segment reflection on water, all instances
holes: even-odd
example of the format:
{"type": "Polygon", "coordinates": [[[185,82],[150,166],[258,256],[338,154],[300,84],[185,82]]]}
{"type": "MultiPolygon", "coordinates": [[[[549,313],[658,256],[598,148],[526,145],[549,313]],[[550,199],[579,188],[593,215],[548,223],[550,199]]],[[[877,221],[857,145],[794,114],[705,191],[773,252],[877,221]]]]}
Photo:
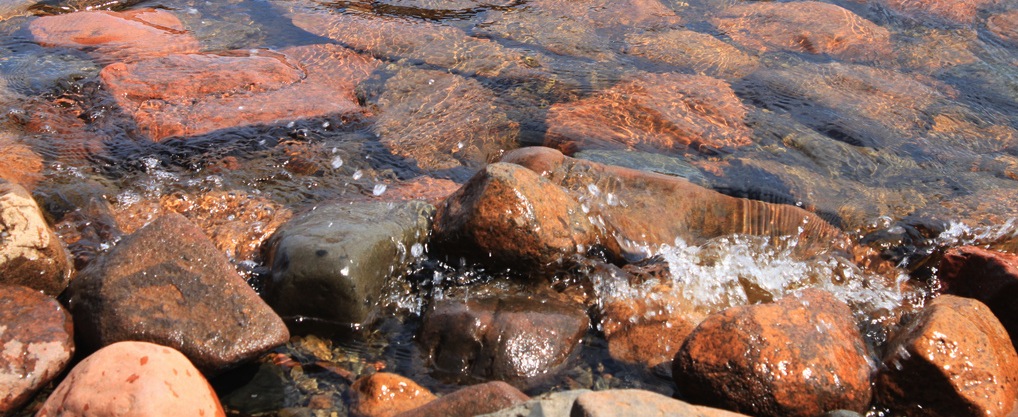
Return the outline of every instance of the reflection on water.
{"type": "MultiPolygon", "coordinates": [[[[319,201],[397,198],[441,179],[462,183],[478,169],[515,147],[545,145],[591,160],[678,176],[730,195],[802,207],[838,226],[900,269],[866,270],[835,254],[809,261],[795,260],[765,240],[732,235],[693,247],[680,241],[651,255],[668,266],[669,275],[640,283],[594,282],[591,295],[602,305],[618,297],[643,297],[666,286],[714,311],[729,305],[766,301],[807,285],[829,288],[873,324],[870,342],[880,345],[887,320],[914,305],[936,284],[924,282],[940,248],[968,243],[1015,251],[1018,186],[1018,10],[1011,2],[945,1],[957,7],[919,10],[897,0],[802,2],[607,0],[402,0],[350,1],[283,0],[21,1],[0,3],[0,143],[35,173],[35,194],[56,221],[70,219],[59,230],[82,262],[162,212],[181,211],[208,231],[217,245],[255,278],[263,263],[258,245],[294,213],[319,201]],[[42,17],[89,10],[133,11],[104,17],[104,38],[69,35],[85,18],[49,25],[42,17]],[[117,38],[118,27],[138,32],[117,38]],[[92,206],[78,221],[71,213],[92,206]]],[[[351,348],[372,357],[349,362],[389,361],[386,366],[429,382],[409,341],[427,298],[448,288],[502,279],[502,273],[428,260],[387,298],[401,317],[378,334],[398,348],[351,348]]],[[[626,385],[625,378],[606,382],[612,372],[628,375],[631,386],[666,386],[654,376],[604,368],[604,343],[594,330],[588,338],[588,356],[560,387],[626,385]]],[[[292,347],[297,370],[307,366],[342,388],[347,382],[327,371],[337,362],[292,347]]],[[[301,377],[287,383],[265,368],[260,384],[312,383],[301,377]]],[[[294,398],[278,400],[285,407],[300,405],[294,398]]]]}

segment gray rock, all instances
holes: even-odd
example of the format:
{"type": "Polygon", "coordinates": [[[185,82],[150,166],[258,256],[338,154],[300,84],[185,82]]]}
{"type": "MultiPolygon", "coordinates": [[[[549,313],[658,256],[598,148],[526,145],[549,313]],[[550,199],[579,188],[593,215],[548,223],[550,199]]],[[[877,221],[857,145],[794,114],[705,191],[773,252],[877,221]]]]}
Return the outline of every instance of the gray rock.
{"type": "Polygon", "coordinates": [[[693,417],[735,417],[744,415],[719,409],[697,406],[659,394],[648,391],[631,389],[590,392],[578,396],[574,404],[570,416],[577,417],[654,416],[693,417]]]}
{"type": "Polygon", "coordinates": [[[561,392],[555,392],[543,394],[528,401],[518,405],[478,417],[569,417],[570,412],[577,397],[583,394],[590,392],[590,390],[581,389],[561,392]]]}
{"type": "Polygon", "coordinates": [[[406,266],[413,260],[415,252],[427,241],[435,208],[424,202],[412,201],[407,203],[364,203],[321,205],[283,225],[269,241],[270,252],[271,280],[266,286],[266,299],[282,316],[304,316],[346,323],[362,323],[367,320],[381,293],[386,280],[404,273],[406,266]]]}
{"type": "Polygon", "coordinates": [[[0,284],[23,285],[46,293],[53,296],[59,295],[68,284],[72,271],[70,259],[64,246],[47,224],[39,207],[28,191],[19,185],[0,180],[0,284]]]}

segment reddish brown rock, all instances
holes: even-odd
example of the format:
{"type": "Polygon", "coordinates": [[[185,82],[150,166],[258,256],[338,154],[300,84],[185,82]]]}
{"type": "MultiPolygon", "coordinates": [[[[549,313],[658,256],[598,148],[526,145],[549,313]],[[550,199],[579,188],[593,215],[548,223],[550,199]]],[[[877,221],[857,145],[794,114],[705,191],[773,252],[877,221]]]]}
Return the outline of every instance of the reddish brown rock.
{"type": "Polygon", "coordinates": [[[233,51],[214,54],[177,54],[130,63],[115,63],[101,70],[100,77],[123,110],[133,117],[141,131],[156,141],[171,136],[190,136],[204,134],[216,130],[258,124],[267,124],[328,115],[356,116],[363,113],[354,94],[354,87],[374,70],[380,62],[336,45],[314,45],[287,48],[279,52],[263,51],[233,51]]]}
{"type": "Polygon", "coordinates": [[[131,61],[177,53],[197,52],[200,48],[200,44],[184,27],[178,18],[168,11],[157,9],[139,9],[122,12],[102,11],[83,11],[51,16],[45,16],[32,21],[29,27],[36,41],[45,46],[76,48],[90,51],[97,55],[102,62],[131,61]]]}
{"type": "Polygon", "coordinates": [[[706,318],[688,338],[675,358],[673,376],[681,392],[694,402],[759,416],[816,416],[832,410],[845,409],[862,412],[868,408],[871,396],[870,375],[872,368],[866,347],[848,306],[825,291],[808,289],[796,295],[787,296],[773,303],[734,307],[706,318]]]}
{"type": "Polygon", "coordinates": [[[71,317],[56,300],[28,287],[0,285],[0,415],[7,415],[26,402],[37,391],[57,376],[69,362],[74,353],[73,332],[71,317]]]}
{"type": "Polygon", "coordinates": [[[360,417],[391,417],[402,412],[414,409],[434,400],[436,396],[410,379],[392,373],[378,373],[359,378],[351,387],[352,398],[351,414],[360,417]]]}
{"type": "Polygon", "coordinates": [[[738,44],[763,52],[774,51],[789,51],[816,54],[827,54],[844,60],[867,61],[884,57],[890,54],[890,32],[848,10],[832,4],[813,1],[797,1],[792,2],[763,2],[741,3],[723,10],[712,22],[738,44]]]}
{"type": "Polygon", "coordinates": [[[591,392],[584,393],[577,397],[572,409],[571,416],[588,417],[643,416],[702,417],[737,417],[745,415],[719,409],[697,406],[653,392],[634,389],[622,389],[591,392]]]}
{"type": "Polygon", "coordinates": [[[1012,10],[1010,11],[994,15],[987,21],[987,26],[995,35],[1004,40],[1013,44],[1018,45],[1018,10],[1012,10]]]}
{"type": "Polygon", "coordinates": [[[51,296],[58,296],[68,284],[73,270],[68,252],[47,223],[39,206],[29,193],[19,185],[0,180],[0,233],[3,237],[0,241],[0,284],[10,284],[21,285],[42,291],[51,296]]]}
{"type": "Polygon", "coordinates": [[[386,201],[399,201],[422,200],[432,205],[438,205],[459,189],[461,185],[451,180],[445,179],[441,179],[425,176],[420,176],[407,181],[394,183],[387,188],[386,192],[379,196],[372,197],[371,199],[378,199],[386,201]]]}
{"type": "Polygon", "coordinates": [[[624,51],[627,54],[676,66],[703,75],[727,79],[740,78],[754,71],[759,65],[759,60],[720,40],[711,35],[683,29],[628,34],[625,39],[626,43],[624,51]]]}
{"type": "Polygon", "coordinates": [[[950,249],[945,253],[938,267],[938,274],[944,293],[976,299],[987,305],[1008,332],[1013,343],[1018,340],[1018,305],[1014,302],[1018,297],[1018,256],[971,246],[964,246],[950,249]]]}
{"type": "Polygon", "coordinates": [[[449,298],[437,301],[431,311],[426,314],[420,337],[420,341],[433,364],[436,376],[460,382],[473,382],[481,380],[503,380],[523,388],[561,368],[576,347],[588,326],[588,319],[582,306],[548,297],[502,296],[492,297],[472,297],[464,299],[449,298]]]}
{"type": "Polygon", "coordinates": [[[30,192],[42,178],[43,159],[28,146],[9,133],[0,131],[0,179],[20,185],[30,192]]]}
{"type": "Polygon", "coordinates": [[[485,383],[469,386],[453,392],[417,408],[396,415],[396,417],[469,417],[493,412],[519,404],[529,400],[529,397],[507,383],[499,381],[485,383]]]}
{"type": "Polygon", "coordinates": [[[287,341],[289,334],[283,322],[247,284],[222,253],[211,244],[200,229],[181,215],[173,213],[160,218],[120,241],[115,248],[82,271],[69,288],[69,303],[83,348],[94,349],[125,340],[136,340],[156,342],[180,350],[205,372],[216,373],[253,358],[287,341]]]}
{"type": "Polygon", "coordinates": [[[750,131],[743,122],[747,110],[727,83],[710,77],[667,73],[635,76],[593,96],[573,102],[553,105],[548,111],[545,144],[568,153],[586,149],[633,149],[658,152],[682,152],[689,148],[696,150],[703,148],[710,149],[744,146],[750,143],[750,131]]]}
{"type": "Polygon", "coordinates": [[[985,305],[976,300],[943,294],[929,303],[914,320],[900,331],[888,345],[881,369],[875,378],[875,392],[877,402],[902,416],[1006,416],[1014,406],[1018,389],[1018,355],[1005,330],[985,305]]]}
{"type": "Polygon", "coordinates": [[[97,351],[75,366],[48,399],[36,415],[40,417],[131,416],[187,416],[221,417],[225,415],[215,393],[200,372],[181,353],[166,347],[144,342],[120,342],[97,351]]]}
{"type": "Polygon", "coordinates": [[[885,6],[899,13],[918,19],[931,19],[958,24],[970,25],[974,23],[980,10],[996,4],[999,0],[881,0],[885,6]]]}
{"type": "Polygon", "coordinates": [[[564,16],[589,20],[597,28],[624,26],[628,27],[647,28],[670,25],[680,23],[681,19],[665,3],[658,0],[625,0],[621,1],[605,0],[583,0],[578,2],[566,0],[537,0],[529,3],[527,6],[553,16],[564,16]]]}

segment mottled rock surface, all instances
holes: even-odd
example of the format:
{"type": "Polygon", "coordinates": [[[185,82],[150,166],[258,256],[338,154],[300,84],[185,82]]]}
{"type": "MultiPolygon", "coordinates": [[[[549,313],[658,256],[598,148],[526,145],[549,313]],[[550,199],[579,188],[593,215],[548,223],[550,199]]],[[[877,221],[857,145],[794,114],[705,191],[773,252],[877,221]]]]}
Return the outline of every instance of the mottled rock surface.
{"type": "Polygon", "coordinates": [[[987,27],[998,37],[1012,44],[1018,45],[1018,10],[1013,10],[993,15],[987,22],[987,27]]]}
{"type": "Polygon", "coordinates": [[[81,11],[72,13],[42,17],[33,21],[29,28],[36,41],[45,46],[74,48],[92,51],[102,61],[106,63],[122,60],[135,60],[166,55],[173,53],[187,53],[199,51],[201,45],[196,38],[186,31],[182,23],[173,13],[159,9],[137,9],[123,12],[104,11],[81,11]]]}
{"type": "Polygon", "coordinates": [[[760,416],[815,416],[834,409],[865,411],[871,399],[870,376],[872,368],[866,346],[848,306],[823,290],[807,289],[798,294],[784,297],[773,303],[734,307],[707,317],[686,340],[676,357],[673,367],[673,376],[681,392],[694,402],[760,416]]]}
{"type": "Polygon", "coordinates": [[[584,417],[608,417],[629,415],[634,416],[664,416],[687,417],[736,417],[745,415],[708,407],[697,406],[656,393],[648,391],[633,389],[624,389],[620,390],[610,390],[584,393],[577,398],[569,415],[584,417]]]}
{"type": "MultiPolygon", "coordinates": [[[[7,132],[0,131],[0,179],[20,185],[30,192],[42,178],[43,159],[28,146],[17,139],[17,137],[7,132]]],[[[0,99],[0,104],[4,100],[0,99]]]]}
{"type": "Polygon", "coordinates": [[[528,396],[505,382],[494,381],[486,383],[468,386],[448,394],[417,408],[396,415],[396,417],[467,417],[494,412],[529,400],[528,396]]]}
{"type": "Polygon", "coordinates": [[[0,180],[0,283],[21,285],[42,291],[51,296],[58,296],[67,286],[73,271],[69,255],[61,242],[48,225],[40,208],[29,192],[19,185],[0,180]]]}
{"type": "Polygon", "coordinates": [[[969,25],[975,23],[980,10],[997,4],[999,0],[882,0],[881,2],[887,7],[897,12],[927,23],[931,20],[935,23],[945,22],[954,24],[969,25]]]}
{"type": "Polygon", "coordinates": [[[407,265],[423,252],[423,244],[427,241],[434,207],[419,201],[402,203],[368,202],[348,204],[342,203],[320,204],[310,211],[294,218],[279,228],[268,244],[271,279],[265,290],[265,299],[283,316],[306,316],[346,323],[362,323],[368,319],[380,297],[383,286],[387,280],[404,274],[407,265]]]}
{"type": "Polygon", "coordinates": [[[378,373],[359,378],[351,387],[352,398],[351,414],[360,417],[391,417],[402,412],[414,409],[436,399],[435,395],[412,380],[393,373],[378,373]]]}
{"type": "Polygon", "coordinates": [[[25,403],[37,391],[59,375],[71,359],[74,352],[73,325],[70,315],[56,300],[28,287],[9,285],[0,285],[0,415],[6,415],[25,403]]]}
{"type": "Polygon", "coordinates": [[[215,248],[199,228],[179,214],[171,213],[160,218],[120,241],[109,253],[93,262],[77,276],[69,289],[70,307],[83,349],[95,349],[123,340],[151,341],[178,349],[205,372],[216,373],[253,358],[287,341],[289,334],[282,321],[247,284],[222,253],[215,248]]]}
{"type": "Polygon", "coordinates": [[[1018,356],[1006,331],[987,306],[976,300],[949,295],[942,295],[929,303],[914,320],[901,330],[888,345],[882,365],[875,379],[876,400],[899,415],[910,416],[1005,416],[1013,409],[1018,391],[1018,356]]]}
{"type": "Polygon", "coordinates": [[[976,299],[985,304],[994,314],[1008,332],[1013,344],[1018,338],[1018,306],[1014,301],[1018,296],[1018,256],[972,246],[950,248],[944,255],[938,267],[938,271],[943,293],[976,299]]]}
{"type": "Polygon", "coordinates": [[[76,365],[50,396],[38,413],[38,417],[130,416],[174,416],[219,417],[226,416],[215,393],[202,375],[183,354],[170,348],[149,343],[132,341],[112,344],[92,354],[76,365]]]}
{"type": "Polygon", "coordinates": [[[758,59],[711,35],[683,29],[652,31],[641,33],[633,33],[626,35],[624,53],[631,55],[676,66],[703,75],[726,79],[739,78],[753,72],[759,65],[758,59]]]}

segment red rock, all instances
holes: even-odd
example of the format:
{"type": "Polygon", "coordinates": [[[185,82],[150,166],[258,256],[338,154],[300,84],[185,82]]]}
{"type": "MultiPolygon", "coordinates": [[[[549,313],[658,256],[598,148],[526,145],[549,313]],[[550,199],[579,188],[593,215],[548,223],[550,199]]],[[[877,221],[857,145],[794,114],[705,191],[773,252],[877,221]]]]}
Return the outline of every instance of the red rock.
{"type": "Polygon", "coordinates": [[[45,46],[74,48],[92,51],[104,62],[113,62],[118,60],[131,61],[170,54],[195,52],[200,49],[200,44],[184,27],[178,18],[168,11],[157,9],[139,9],[123,12],[101,11],[84,11],[38,18],[30,23],[29,28],[36,41],[45,46]]]}
{"type": "Polygon", "coordinates": [[[396,415],[396,417],[469,417],[493,412],[519,404],[529,400],[529,397],[507,383],[499,381],[474,385],[460,389],[422,406],[396,415]]]}
{"type": "Polygon", "coordinates": [[[52,394],[36,415],[40,417],[131,416],[191,416],[220,417],[225,415],[215,393],[202,375],[181,353],[169,348],[145,342],[121,342],[109,346],[94,353],[75,366],[52,394]]]}
{"type": "Polygon", "coordinates": [[[177,54],[130,63],[115,63],[101,70],[100,77],[122,109],[134,118],[141,131],[154,140],[175,136],[192,136],[229,128],[259,124],[268,124],[329,115],[357,116],[363,113],[354,94],[354,87],[374,70],[380,62],[335,45],[315,45],[286,48],[277,53],[269,51],[235,51],[216,54],[177,54]]]}
{"type": "Polygon", "coordinates": [[[938,267],[938,271],[943,293],[976,299],[988,306],[1010,335],[1013,343],[1018,340],[1018,306],[1013,302],[1018,296],[1018,255],[1004,253],[972,246],[950,248],[944,255],[938,267]]]}
{"type": "Polygon", "coordinates": [[[67,286],[73,271],[69,255],[61,242],[48,225],[41,210],[31,195],[22,186],[4,181],[0,181],[0,232],[4,237],[0,242],[0,284],[11,284],[22,285],[42,291],[51,296],[58,296],[67,286]]]}
{"type": "Polygon", "coordinates": [[[885,6],[899,13],[915,18],[928,18],[958,24],[970,25],[974,23],[980,10],[996,4],[999,0],[881,0],[885,6]]]}
{"type": "Polygon", "coordinates": [[[885,57],[890,54],[890,32],[848,10],[832,4],[810,1],[790,2],[763,2],[741,3],[723,10],[712,22],[738,44],[763,52],[774,51],[790,51],[814,54],[828,54],[844,60],[867,61],[885,57]]]}
{"type": "Polygon", "coordinates": [[[59,375],[70,360],[74,352],[72,318],[56,300],[28,287],[0,285],[0,415],[8,415],[31,398],[34,393],[59,375]]]}
{"type": "Polygon", "coordinates": [[[634,76],[605,91],[578,101],[553,105],[548,112],[545,145],[569,152],[587,149],[633,149],[657,152],[663,151],[681,153],[688,149],[739,147],[751,143],[749,130],[742,121],[746,115],[746,109],[727,83],[710,77],[667,73],[634,76]]]}
{"type": "Polygon", "coordinates": [[[697,417],[737,417],[745,415],[719,409],[697,406],[653,392],[633,389],[599,391],[583,393],[577,398],[570,415],[582,417],[649,416],[697,417]]]}
{"type": "Polygon", "coordinates": [[[1013,44],[1018,45],[1018,10],[1012,10],[1010,11],[994,15],[987,21],[987,26],[995,35],[1004,40],[1013,44]]]}
{"type": "Polygon", "coordinates": [[[653,61],[665,63],[696,72],[698,74],[727,79],[742,77],[754,71],[759,65],[758,59],[710,35],[683,29],[628,34],[625,39],[626,43],[624,53],[653,61]]]}
{"type": "Polygon", "coordinates": [[[1008,414],[1014,406],[1018,389],[1018,356],[1004,328],[985,305],[975,300],[949,295],[942,295],[929,303],[912,322],[904,326],[888,345],[882,366],[875,379],[875,392],[878,403],[903,416],[1002,416],[1008,414]]]}
{"type": "Polygon", "coordinates": [[[421,406],[437,398],[434,394],[411,380],[396,374],[386,373],[377,373],[360,378],[351,387],[352,399],[351,414],[360,417],[391,417],[395,415],[421,406]]]}
{"type": "Polygon", "coordinates": [[[759,416],[816,416],[832,410],[844,409],[862,412],[868,408],[871,396],[870,379],[871,365],[866,347],[848,306],[824,291],[808,288],[797,295],[787,296],[772,303],[735,307],[707,317],[686,340],[675,359],[673,375],[680,391],[694,402],[759,416]]]}
{"type": "Polygon", "coordinates": [[[7,132],[0,132],[0,179],[15,183],[20,185],[30,192],[43,177],[42,173],[43,163],[42,157],[37,154],[28,146],[7,132]]]}

